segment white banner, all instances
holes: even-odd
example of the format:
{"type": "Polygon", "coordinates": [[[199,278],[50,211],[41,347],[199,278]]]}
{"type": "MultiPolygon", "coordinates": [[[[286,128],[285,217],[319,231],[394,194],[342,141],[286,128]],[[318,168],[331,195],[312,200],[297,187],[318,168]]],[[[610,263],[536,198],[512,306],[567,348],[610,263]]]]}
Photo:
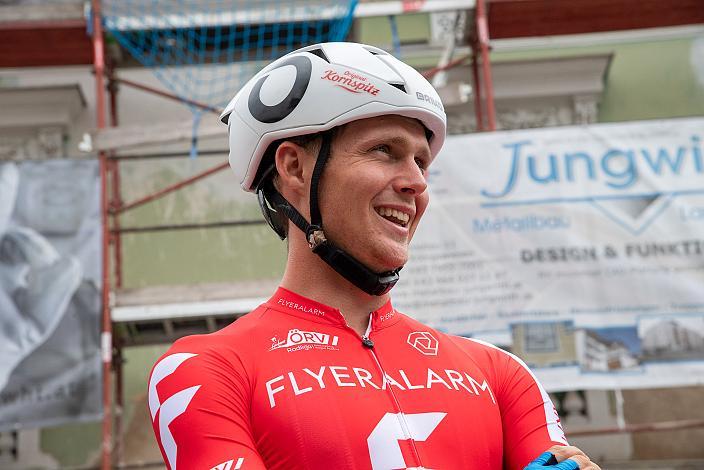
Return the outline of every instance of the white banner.
{"type": "Polygon", "coordinates": [[[636,388],[704,384],[704,117],[491,133],[450,137],[430,170],[431,202],[413,243],[411,258],[393,295],[397,308],[443,331],[486,339],[514,352],[532,366],[549,391],[596,388],[636,388]]]}
{"type": "Polygon", "coordinates": [[[101,413],[101,369],[99,341],[100,309],[100,234],[98,165],[96,161],[51,160],[42,162],[0,163],[0,430],[34,427],[79,421],[98,419],[101,413]]]}

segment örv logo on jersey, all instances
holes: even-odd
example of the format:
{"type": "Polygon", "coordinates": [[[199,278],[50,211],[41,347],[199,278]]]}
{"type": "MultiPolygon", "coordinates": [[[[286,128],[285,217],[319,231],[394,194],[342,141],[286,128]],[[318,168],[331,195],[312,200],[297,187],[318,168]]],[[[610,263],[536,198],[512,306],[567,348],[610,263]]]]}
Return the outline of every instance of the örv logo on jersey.
{"type": "Polygon", "coordinates": [[[438,340],[429,332],[422,331],[420,332],[413,332],[409,334],[407,341],[411,346],[423,354],[431,356],[436,356],[438,352],[438,340]]]}
{"type": "Polygon", "coordinates": [[[289,352],[304,350],[318,349],[327,350],[338,350],[338,336],[334,336],[322,333],[310,331],[303,331],[296,329],[290,329],[285,340],[279,340],[277,336],[271,338],[272,344],[269,351],[285,348],[289,352]]]}

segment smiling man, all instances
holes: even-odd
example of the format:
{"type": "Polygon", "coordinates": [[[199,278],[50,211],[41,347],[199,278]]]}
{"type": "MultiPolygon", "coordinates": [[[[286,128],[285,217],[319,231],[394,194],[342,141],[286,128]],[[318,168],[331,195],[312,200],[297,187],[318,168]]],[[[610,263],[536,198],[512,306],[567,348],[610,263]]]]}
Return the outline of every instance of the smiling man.
{"type": "Polygon", "coordinates": [[[598,469],[579,449],[568,446],[550,398],[519,359],[486,343],[442,334],[395,310],[388,295],[409,255],[409,244],[429,202],[425,172],[442,147],[445,136],[445,114],[436,92],[418,72],[380,49],[353,43],[325,43],[297,50],[270,64],[242,88],[222,114],[230,134],[230,163],[243,189],[257,193],[265,218],[282,239],[288,238],[288,255],[282,284],[269,301],[216,334],[182,338],[154,365],[149,384],[149,405],[157,439],[169,469],[385,469],[416,468],[492,470],[533,468],[598,469]]]}

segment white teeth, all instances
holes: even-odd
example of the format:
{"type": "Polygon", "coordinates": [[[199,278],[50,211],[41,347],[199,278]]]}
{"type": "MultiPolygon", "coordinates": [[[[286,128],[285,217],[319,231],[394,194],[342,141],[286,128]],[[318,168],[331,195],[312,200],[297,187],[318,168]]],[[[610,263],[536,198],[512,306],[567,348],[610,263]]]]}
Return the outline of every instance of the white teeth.
{"type": "Polygon", "coordinates": [[[379,207],[375,210],[382,216],[389,216],[393,217],[398,220],[401,221],[405,224],[407,224],[410,218],[409,214],[390,208],[386,207],[379,207]]]}

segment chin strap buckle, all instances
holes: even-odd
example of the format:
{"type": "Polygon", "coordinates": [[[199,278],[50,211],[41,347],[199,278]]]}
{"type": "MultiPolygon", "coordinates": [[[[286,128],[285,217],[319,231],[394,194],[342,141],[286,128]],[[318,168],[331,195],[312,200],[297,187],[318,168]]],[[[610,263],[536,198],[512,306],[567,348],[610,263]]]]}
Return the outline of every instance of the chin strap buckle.
{"type": "Polygon", "coordinates": [[[307,234],[307,239],[309,246],[313,252],[321,245],[327,242],[325,235],[321,227],[313,225],[308,228],[307,234]]]}

